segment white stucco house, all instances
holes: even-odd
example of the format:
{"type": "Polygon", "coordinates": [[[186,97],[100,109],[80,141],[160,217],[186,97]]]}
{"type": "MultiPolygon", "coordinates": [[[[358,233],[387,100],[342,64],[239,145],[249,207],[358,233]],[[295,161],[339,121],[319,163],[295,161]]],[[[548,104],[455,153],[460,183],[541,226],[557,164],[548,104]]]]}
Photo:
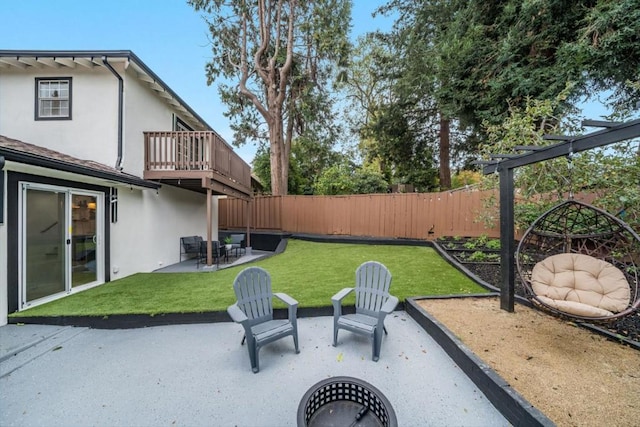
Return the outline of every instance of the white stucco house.
{"type": "Polygon", "coordinates": [[[251,196],[250,168],[214,130],[131,51],[2,51],[0,55],[0,326],[8,322],[8,314],[139,272],[149,272],[180,260],[179,237],[198,234],[217,241],[217,198],[221,195],[231,195],[249,200],[251,196]]]}

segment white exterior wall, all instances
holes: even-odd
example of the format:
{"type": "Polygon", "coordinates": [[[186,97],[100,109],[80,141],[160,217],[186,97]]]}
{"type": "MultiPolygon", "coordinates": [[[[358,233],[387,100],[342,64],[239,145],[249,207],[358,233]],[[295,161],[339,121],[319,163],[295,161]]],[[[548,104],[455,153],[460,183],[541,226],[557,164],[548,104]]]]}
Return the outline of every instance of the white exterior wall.
{"type": "MultiPolygon", "coordinates": [[[[93,160],[112,167],[116,166],[118,150],[118,80],[106,67],[94,66],[91,70],[77,65],[76,69],[63,68],[55,70],[48,67],[36,70],[0,69],[0,134],[32,144],[38,145],[82,159],[93,160]],[[72,77],[72,120],[35,120],[35,78],[72,77]]],[[[125,172],[142,177],[144,168],[144,131],[173,131],[173,115],[180,117],[180,113],[156,94],[146,83],[139,80],[132,68],[125,69],[124,62],[111,64],[124,81],[123,166],[125,172]]]]}
{"type": "MultiPolygon", "coordinates": [[[[168,186],[164,186],[157,192],[149,190],[120,189],[118,197],[118,222],[111,225],[111,279],[115,280],[138,272],[149,272],[179,262],[180,255],[179,238],[183,236],[199,235],[206,239],[206,199],[205,195],[168,186]]],[[[212,197],[214,241],[217,238],[218,206],[217,197],[212,197]]]]}
{"type": "Polygon", "coordinates": [[[89,69],[79,66],[74,69],[64,68],[56,69],[46,68],[31,70],[0,69],[0,134],[32,144],[41,146],[82,159],[92,160],[114,167],[117,157],[118,81],[107,69],[97,66],[89,69]],[[35,77],[72,77],[72,120],[35,120],[35,77]]]}
{"type": "MultiPolygon", "coordinates": [[[[206,221],[207,215],[205,195],[165,185],[157,193],[152,190],[120,190],[118,205],[118,222],[111,225],[111,276],[112,280],[140,272],[148,272],[175,263],[179,262],[179,238],[183,236],[196,235],[206,237],[206,221]]],[[[144,131],[171,131],[173,127],[173,116],[177,113],[144,82],[140,81],[132,70],[114,66],[116,70],[124,78],[124,129],[122,166],[124,171],[141,177],[144,169],[144,131]]],[[[217,238],[218,206],[217,197],[212,197],[214,239],[217,238]]]]}
{"type": "MultiPolygon", "coordinates": [[[[98,66],[88,69],[79,65],[72,69],[65,67],[32,69],[0,68],[0,134],[32,144],[41,146],[82,159],[93,160],[109,166],[116,166],[118,151],[118,80],[106,67],[98,66]],[[72,120],[35,120],[35,78],[72,77],[72,120]]],[[[207,210],[206,195],[165,185],[157,192],[153,190],[131,189],[124,184],[105,184],[118,187],[118,221],[104,225],[110,234],[110,279],[114,280],[140,272],[149,272],[180,261],[179,237],[184,236],[199,235],[205,238],[207,229],[207,210]]],[[[124,61],[111,64],[124,81],[123,153],[122,164],[125,172],[142,177],[144,168],[144,131],[169,131],[173,129],[174,116],[182,115],[139,79],[132,66],[126,69],[124,61]]],[[[0,325],[7,324],[7,252],[8,248],[7,215],[7,191],[4,191],[5,223],[0,225],[0,325]]],[[[41,169],[41,175],[86,182],[95,181],[90,178],[41,169]]],[[[212,221],[213,239],[218,239],[218,196],[212,196],[212,221]]],[[[204,125],[194,130],[205,130],[204,125]]]]}
{"type": "MultiPolygon", "coordinates": [[[[125,127],[123,162],[124,171],[141,176],[144,166],[144,131],[173,131],[174,115],[180,118],[180,113],[159,97],[146,83],[139,80],[130,67],[124,74],[121,69],[117,69],[125,80],[125,95],[124,100],[125,108],[124,129],[125,127]]],[[[193,130],[206,130],[203,126],[193,130]]]]}
{"type": "Polygon", "coordinates": [[[144,169],[144,131],[172,131],[173,121],[172,111],[167,103],[159,100],[157,95],[147,85],[136,78],[133,71],[129,71],[123,76],[125,80],[125,116],[124,120],[125,128],[123,155],[123,171],[141,176],[144,169]]]}

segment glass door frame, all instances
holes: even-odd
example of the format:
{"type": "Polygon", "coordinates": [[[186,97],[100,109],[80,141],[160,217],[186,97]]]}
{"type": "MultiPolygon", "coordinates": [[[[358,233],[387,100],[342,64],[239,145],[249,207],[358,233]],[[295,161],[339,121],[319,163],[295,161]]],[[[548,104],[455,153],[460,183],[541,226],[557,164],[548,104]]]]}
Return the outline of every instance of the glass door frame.
{"type": "Polygon", "coordinates": [[[18,282],[19,310],[30,308],[104,283],[105,273],[105,196],[104,192],[23,181],[20,181],[18,195],[18,282]],[[65,195],[64,222],[64,241],[60,243],[64,246],[65,260],[65,287],[64,291],[30,301],[26,301],[27,272],[26,223],[27,225],[26,192],[30,190],[47,191],[65,195]],[[79,286],[73,286],[72,279],[72,270],[73,260],[72,255],[73,223],[72,200],[75,195],[95,197],[96,203],[95,215],[96,241],[95,256],[96,280],[79,286]]]}

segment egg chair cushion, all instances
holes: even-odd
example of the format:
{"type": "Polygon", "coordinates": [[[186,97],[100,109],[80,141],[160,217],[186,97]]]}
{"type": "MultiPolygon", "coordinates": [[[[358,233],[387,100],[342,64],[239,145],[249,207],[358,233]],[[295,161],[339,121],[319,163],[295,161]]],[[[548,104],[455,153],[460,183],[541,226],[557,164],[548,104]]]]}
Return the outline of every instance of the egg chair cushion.
{"type": "Polygon", "coordinates": [[[631,296],[629,285],[625,276],[619,269],[607,262],[587,255],[572,253],[564,253],[548,257],[534,266],[531,277],[531,286],[539,301],[557,310],[584,317],[606,317],[625,310],[629,305],[631,296]]]}

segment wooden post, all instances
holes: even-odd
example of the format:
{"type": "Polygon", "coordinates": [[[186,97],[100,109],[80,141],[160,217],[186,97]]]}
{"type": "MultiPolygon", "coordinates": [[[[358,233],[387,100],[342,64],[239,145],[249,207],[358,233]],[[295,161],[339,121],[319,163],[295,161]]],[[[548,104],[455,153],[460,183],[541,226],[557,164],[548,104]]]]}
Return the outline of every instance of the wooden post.
{"type": "Polygon", "coordinates": [[[252,199],[251,198],[247,200],[246,219],[245,221],[246,225],[246,233],[247,237],[246,248],[251,247],[250,229],[251,213],[251,203],[252,199]]]}
{"type": "Polygon", "coordinates": [[[212,190],[208,188],[206,193],[207,201],[207,266],[212,266],[212,190]]]}

